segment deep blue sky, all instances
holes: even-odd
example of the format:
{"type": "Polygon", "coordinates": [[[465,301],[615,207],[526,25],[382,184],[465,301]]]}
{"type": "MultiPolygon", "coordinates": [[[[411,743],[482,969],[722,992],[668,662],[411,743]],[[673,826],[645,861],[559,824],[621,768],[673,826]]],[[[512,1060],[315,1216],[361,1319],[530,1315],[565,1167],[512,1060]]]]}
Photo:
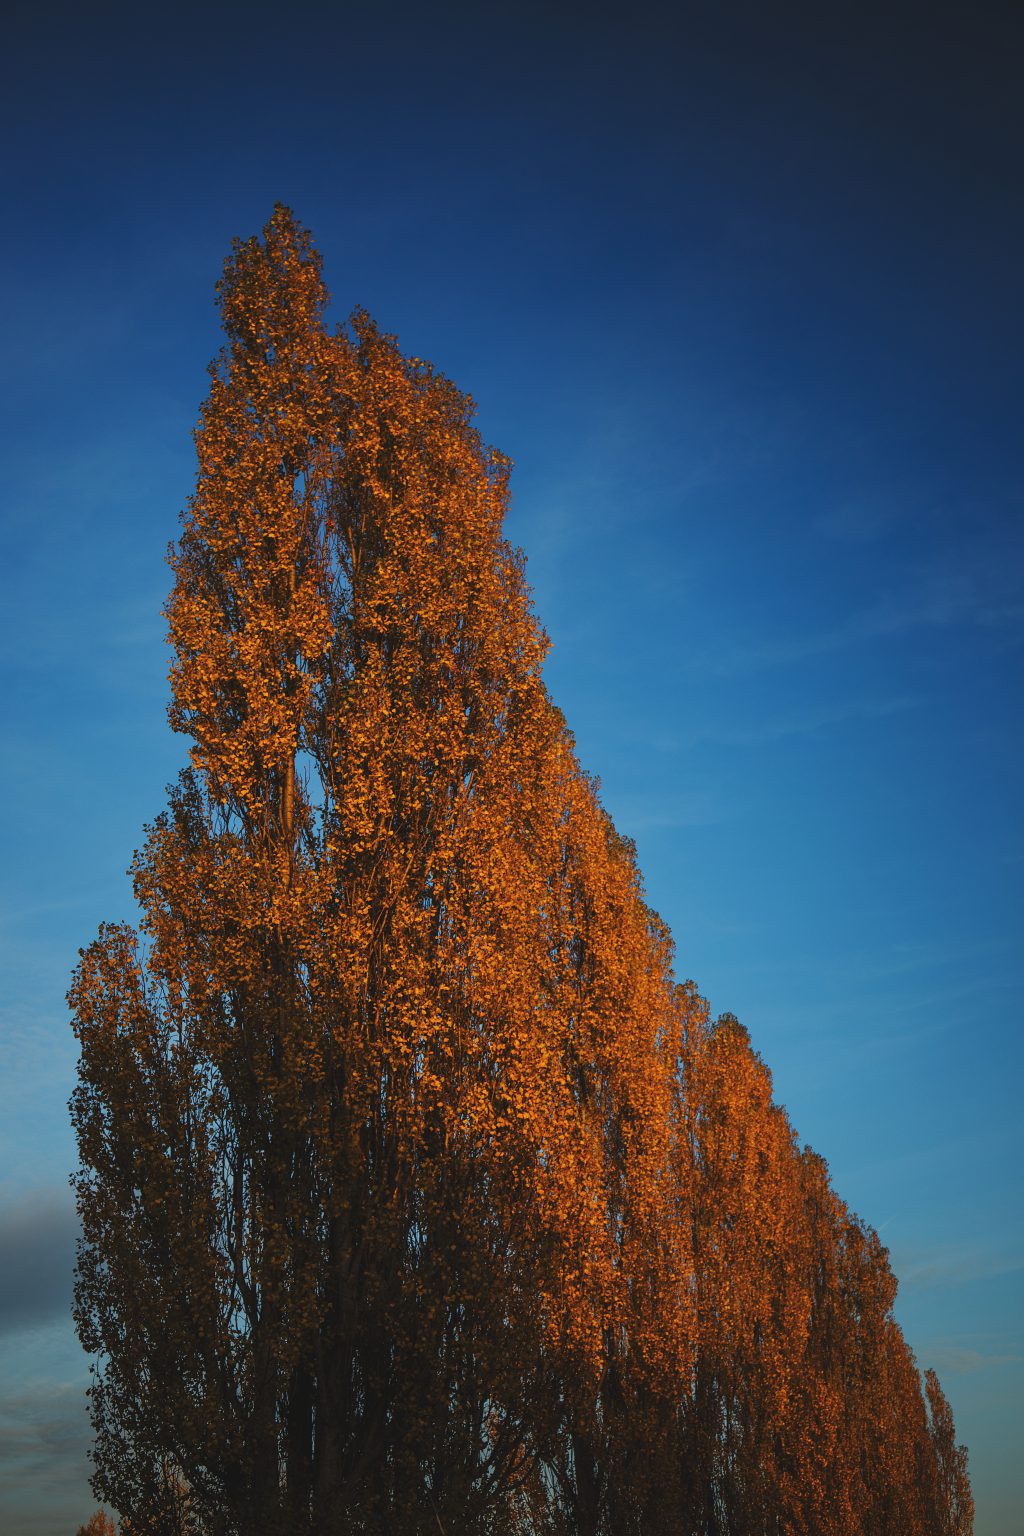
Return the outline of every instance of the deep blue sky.
{"type": "Polygon", "coordinates": [[[3,531],[3,986],[0,1022],[0,1497],[5,1531],[64,1536],[86,1517],[84,1365],[66,1320],[72,1145],[65,1109],[75,1061],[62,998],[72,963],[101,920],[131,913],[124,869],[184,752],[165,727],[164,552],[194,477],[190,434],[218,338],[211,291],[232,238],[261,228],[276,198],[290,203],[318,239],[339,319],[358,303],[474,395],[483,433],[517,461],[510,535],[526,549],[539,612],[555,643],[548,678],[620,828],[636,837],[651,899],[677,935],[680,971],[748,1025],[799,1133],[828,1158],[838,1190],[884,1236],[901,1282],[898,1313],[921,1364],[939,1368],[972,1457],[980,1536],[1019,1536],[1024,1498],[1024,1228],[1021,1193],[1022,817],[1022,493],[1024,14],[1019,5],[709,4],[664,7],[390,5],[14,7],[2,70],[3,531]]]}

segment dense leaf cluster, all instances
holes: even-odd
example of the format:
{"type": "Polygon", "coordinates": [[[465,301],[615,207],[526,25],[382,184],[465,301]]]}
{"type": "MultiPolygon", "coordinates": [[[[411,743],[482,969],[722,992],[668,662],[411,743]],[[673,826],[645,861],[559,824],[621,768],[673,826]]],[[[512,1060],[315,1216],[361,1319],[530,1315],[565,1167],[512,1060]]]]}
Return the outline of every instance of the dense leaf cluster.
{"type": "Polygon", "coordinates": [[[72,1110],[81,1153],[77,1187],[84,1228],[75,1302],[80,1338],[94,1358],[95,1490],[134,1536],[437,1536],[967,1536],[972,1508],[962,1453],[935,1377],[925,1387],[891,1313],[895,1286],[880,1242],[833,1194],[823,1162],[799,1146],[744,1030],[674,981],[670,938],[645,903],[631,845],[615,833],[540,677],[546,641],[533,616],[519,555],[502,539],[509,464],[478,439],[470,400],[358,313],[347,329],[328,329],[319,257],[289,211],[278,207],[260,239],[236,244],[218,291],[226,338],[197,431],[198,485],[171,560],[172,724],[192,739],[191,760],[133,865],[142,927],[107,926],[82,957],[71,993],[82,1062],[72,1110]]]}

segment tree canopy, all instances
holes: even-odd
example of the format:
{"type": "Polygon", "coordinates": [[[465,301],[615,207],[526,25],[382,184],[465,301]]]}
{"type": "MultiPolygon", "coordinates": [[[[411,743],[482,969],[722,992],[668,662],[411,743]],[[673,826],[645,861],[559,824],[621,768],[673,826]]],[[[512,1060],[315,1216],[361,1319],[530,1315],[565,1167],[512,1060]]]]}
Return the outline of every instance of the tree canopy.
{"type": "Polygon", "coordinates": [[[198,483],[170,561],[171,724],[191,740],[190,760],[132,865],[141,923],[107,925],[82,956],[70,994],[82,1060],[71,1110],[81,1153],[76,1185],[83,1224],[74,1313],[84,1347],[93,1357],[94,1490],[132,1533],[221,1536],[463,1533],[478,1536],[962,1536],[972,1525],[967,1466],[936,1378],[922,1381],[891,1313],[895,1287],[883,1246],[832,1191],[823,1162],[800,1147],[744,1029],[729,1015],[715,1023],[693,984],[676,984],[670,935],[646,903],[632,845],[614,830],[541,677],[547,642],[532,610],[521,557],[503,538],[510,463],[479,439],[471,400],[360,313],[330,329],[319,254],[290,211],[278,205],[260,238],[235,243],[217,291],[225,338],[197,428],[198,483]]]}

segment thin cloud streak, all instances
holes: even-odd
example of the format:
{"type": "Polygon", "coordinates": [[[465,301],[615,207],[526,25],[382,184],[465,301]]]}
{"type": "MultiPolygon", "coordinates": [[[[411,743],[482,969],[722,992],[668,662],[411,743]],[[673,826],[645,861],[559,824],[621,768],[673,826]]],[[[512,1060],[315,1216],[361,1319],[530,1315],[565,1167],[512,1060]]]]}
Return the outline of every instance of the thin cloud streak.
{"type": "Polygon", "coordinates": [[[732,676],[803,663],[876,641],[884,641],[916,631],[941,630],[964,625],[1015,637],[1024,616],[1024,608],[999,589],[1009,583],[1016,562],[1010,557],[1000,564],[995,553],[990,568],[944,574],[922,582],[905,593],[894,592],[841,623],[827,629],[740,645],[728,651],[703,652],[693,666],[719,676],[732,676]]]}
{"type": "Polygon", "coordinates": [[[78,1221],[70,1195],[53,1190],[29,1193],[0,1211],[0,1248],[5,1258],[0,1270],[0,1337],[20,1329],[43,1324],[68,1315],[71,1304],[72,1277],[78,1221]]]}
{"type": "Polygon", "coordinates": [[[860,700],[808,712],[802,715],[789,715],[751,725],[709,725],[696,728],[688,738],[690,744],[712,743],[740,747],[765,745],[788,738],[816,735],[829,729],[849,723],[890,718],[920,707],[922,700],[912,696],[900,696],[888,699],[860,700]]]}
{"type": "Polygon", "coordinates": [[[928,1363],[941,1374],[968,1375],[1013,1364],[1020,1364],[1024,1358],[1020,1354],[1012,1353],[988,1354],[974,1349],[948,1344],[939,1344],[928,1351],[928,1363]]]}
{"type": "Polygon", "coordinates": [[[922,1291],[959,1286],[1024,1273],[1024,1256],[988,1253],[981,1249],[975,1248],[962,1251],[926,1254],[894,1253],[894,1268],[899,1277],[901,1289],[908,1291],[922,1291]]]}
{"type": "Polygon", "coordinates": [[[88,1422],[86,1392],[88,1377],[73,1380],[33,1383],[0,1398],[0,1495],[3,1501],[3,1524],[5,1531],[17,1531],[20,1536],[63,1536],[87,1517],[94,1504],[87,1481],[90,1472],[88,1454],[92,1438],[88,1422]],[[42,1488],[46,1491],[46,1501],[39,1501],[42,1488]]]}

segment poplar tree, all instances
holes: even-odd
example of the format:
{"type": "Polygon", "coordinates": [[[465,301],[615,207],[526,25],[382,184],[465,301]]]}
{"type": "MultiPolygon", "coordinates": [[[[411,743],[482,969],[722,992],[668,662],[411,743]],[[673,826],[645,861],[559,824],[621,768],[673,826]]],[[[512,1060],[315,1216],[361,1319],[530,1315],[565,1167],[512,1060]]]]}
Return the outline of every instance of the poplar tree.
{"type": "Polygon", "coordinates": [[[260,240],[236,243],[218,293],[226,340],[197,429],[198,484],[170,562],[171,724],[191,739],[191,760],[132,867],[142,927],[108,926],[84,954],[70,995],[82,1052],[73,1112],[82,1157],[77,1189],[85,1233],[75,1300],[82,1343],[101,1362],[92,1393],[97,1492],[141,1529],[264,1532],[497,1528],[528,1494],[562,1410],[550,1397],[554,1374],[591,1371],[624,1285],[618,1231],[627,1153],[637,1184],[659,1124],[656,1045],[669,992],[666,957],[651,959],[633,860],[615,840],[539,677],[547,642],[532,616],[520,558],[501,537],[509,464],[479,441],[468,398],[357,313],[349,330],[328,331],[319,257],[291,214],[279,206],[260,240]]]}
{"type": "Polygon", "coordinates": [[[929,1430],[934,1457],[934,1492],[937,1526],[940,1536],[969,1536],[973,1528],[974,1504],[968,1473],[966,1447],[957,1444],[952,1412],[935,1372],[929,1369],[925,1373],[925,1391],[928,1408],[929,1430]]]}
{"type": "Polygon", "coordinates": [[[728,1015],[715,1025],[693,984],[675,985],[670,936],[646,903],[632,843],[616,834],[541,678],[547,642],[532,610],[521,557],[503,538],[510,463],[479,438],[471,400],[360,313],[331,329],[319,255],[290,211],[278,205],[260,238],[235,243],[217,291],[225,338],[196,431],[197,486],[170,557],[171,724],[190,742],[187,766],[131,865],[140,923],[106,925],[82,955],[69,996],[82,1055],[71,1109],[81,1157],[76,1183],[83,1228],[74,1299],[78,1334],[93,1359],[94,1492],[138,1536],[779,1536],[970,1536],[967,1465],[936,1379],[922,1383],[891,1312],[895,1286],[883,1247],[832,1191],[824,1164],[800,1147],[745,1030],[728,1015]]]}

